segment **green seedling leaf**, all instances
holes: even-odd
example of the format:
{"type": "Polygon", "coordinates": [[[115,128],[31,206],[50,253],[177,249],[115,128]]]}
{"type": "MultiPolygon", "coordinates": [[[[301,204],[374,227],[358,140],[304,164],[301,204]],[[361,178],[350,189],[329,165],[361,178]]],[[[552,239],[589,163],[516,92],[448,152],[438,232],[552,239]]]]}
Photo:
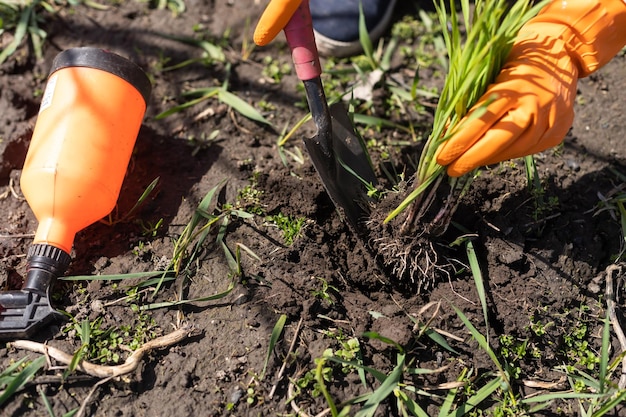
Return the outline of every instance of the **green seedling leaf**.
{"type": "Polygon", "coordinates": [[[621,390],[617,395],[613,396],[610,400],[605,402],[602,406],[593,413],[593,417],[600,417],[606,414],[611,411],[615,412],[615,407],[620,404],[623,404],[624,401],[626,401],[626,390],[621,390]]]}
{"type": "Polygon", "coordinates": [[[383,127],[387,127],[403,131],[411,134],[410,128],[403,126],[386,119],[374,116],[366,115],[357,113],[353,113],[352,115],[354,123],[363,125],[367,126],[380,128],[383,127]]]}
{"type": "Polygon", "coordinates": [[[505,384],[510,393],[511,387],[508,376],[499,360],[494,351],[489,344],[487,340],[473,325],[469,320],[459,309],[454,306],[452,306],[455,311],[464,324],[468,329],[473,337],[478,343],[481,349],[483,349],[489,356],[498,369],[499,372],[499,376],[505,384]]]}
{"type": "Polygon", "coordinates": [[[380,382],[384,381],[387,376],[383,373],[373,368],[366,366],[361,363],[354,361],[349,361],[339,358],[335,356],[327,357],[327,360],[340,364],[343,366],[348,366],[353,367],[357,369],[361,369],[369,373],[380,382]]]}
{"type": "Polygon", "coordinates": [[[31,18],[31,14],[33,10],[33,5],[29,5],[22,10],[19,21],[13,34],[14,38],[0,53],[0,64],[6,61],[6,59],[14,53],[22,42],[28,30],[29,22],[31,18]]]}
{"type": "Polygon", "coordinates": [[[458,316],[462,321],[466,327],[470,332],[472,336],[478,343],[481,349],[482,349],[486,352],[497,367],[501,372],[503,369],[499,360],[490,346],[485,336],[480,333],[469,320],[464,314],[464,313],[454,306],[452,306],[458,316]]]}
{"type": "Polygon", "coordinates": [[[222,241],[219,241],[220,245],[221,245],[229,267],[230,271],[237,276],[241,276],[241,268],[238,256],[234,256],[226,244],[222,241]]]}
{"type": "Polygon", "coordinates": [[[231,107],[240,113],[244,116],[252,120],[271,126],[272,124],[264,117],[253,107],[245,101],[240,98],[234,94],[230,92],[220,88],[218,96],[219,100],[231,107]]]}
{"type": "MultiPolygon", "coordinates": [[[[453,405],[459,388],[451,388],[448,392],[439,410],[439,416],[448,416],[453,405]]],[[[461,372],[460,376],[457,379],[457,381],[462,381],[465,379],[468,372],[467,368],[464,368],[461,372]]]]}
{"type": "Polygon", "coordinates": [[[75,370],[86,354],[91,341],[91,323],[86,319],[81,322],[81,324],[79,328],[75,322],[75,327],[78,327],[79,335],[81,341],[81,345],[76,351],[73,356],[67,369],[63,374],[64,378],[71,374],[75,370]]]}
{"type": "Polygon", "coordinates": [[[428,328],[423,330],[425,335],[429,337],[432,340],[440,346],[450,352],[455,354],[459,354],[459,352],[457,351],[448,344],[446,339],[439,333],[432,329],[428,328]]]}
{"type": "Polygon", "coordinates": [[[590,393],[579,392],[565,391],[557,392],[545,394],[541,394],[536,396],[525,398],[519,401],[523,404],[543,403],[548,402],[559,400],[575,399],[582,400],[595,400],[600,399],[604,396],[602,394],[590,393]]]}
{"type": "Polygon", "coordinates": [[[152,272],[146,272],[132,273],[122,274],[100,275],[83,275],[60,277],[57,279],[65,281],[119,281],[131,279],[142,278],[146,278],[153,277],[165,274],[175,272],[173,271],[154,271],[152,272]]]}
{"type": "Polygon", "coordinates": [[[326,362],[326,358],[322,357],[317,359],[317,364],[315,372],[315,378],[317,385],[317,387],[324,397],[328,404],[330,409],[332,417],[338,417],[338,414],[336,406],[325,385],[323,369],[326,362]]]}
{"type": "Polygon", "coordinates": [[[7,384],[4,390],[0,394],[0,406],[4,404],[13,394],[23,388],[28,381],[41,369],[43,368],[46,363],[46,356],[40,356],[28,365],[20,372],[18,374],[13,376],[12,380],[7,384]]]}
{"type": "Polygon", "coordinates": [[[599,393],[605,393],[609,388],[607,383],[609,358],[609,350],[611,346],[611,323],[608,310],[607,314],[604,319],[604,323],[602,335],[602,341],[600,359],[599,375],[600,389],[599,393]]]}
{"type": "Polygon", "coordinates": [[[380,386],[376,389],[365,403],[360,411],[356,415],[356,417],[373,417],[380,403],[390,396],[399,385],[404,371],[405,359],[407,358],[402,353],[398,355],[397,365],[385,379],[380,386]]]}
{"type": "Polygon", "coordinates": [[[284,314],[279,317],[272,331],[270,338],[268,349],[264,363],[263,369],[259,378],[263,381],[264,375],[265,376],[268,364],[275,347],[283,331],[287,318],[288,317],[284,314]]]}
{"type": "Polygon", "coordinates": [[[373,69],[377,68],[376,59],[375,61],[372,42],[368,31],[362,5],[359,1],[359,40],[365,55],[370,63],[371,68],[373,69]]]}
{"type": "Polygon", "coordinates": [[[450,417],[460,417],[465,416],[473,409],[483,402],[499,388],[500,388],[503,381],[500,377],[495,378],[480,389],[464,403],[458,406],[456,410],[447,415],[450,417]]]}
{"type": "Polygon", "coordinates": [[[216,62],[226,62],[226,57],[222,48],[208,41],[204,40],[198,40],[193,38],[187,37],[176,36],[167,34],[160,33],[158,35],[164,38],[180,42],[189,45],[197,47],[203,50],[206,55],[204,57],[216,62]]]}
{"type": "Polygon", "coordinates": [[[489,327],[486,294],[483,278],[479,263],[471,240],[469,238],[466,242],[466,251],[468,258],[470,267],[482,308],[486,329],[486,339],[489,340],[489,327]]]}
{"type": "Polygon", "coordinates": [[[310,113],[308,113],[303,117],[295,124],[293,128],[289,130],[286,134],[278,139],[278,145],[279,147],[283,147],[286,143],[296,132],[298,130],[306,123],[312,119],[312,117],[310,113]]]}
{"type": "Polygon", "coordinates": [[[0,373],[0,387],[4,386],[14,379],[13,373],[25,363],[28,359],[28,357],[23,357],[18,360],[14,363],[10,365],[0,373]]]}
{"type": "Polygon", "coordinates": [[[175,306],[200,303],[203,302],[211,301],[223,298],[230,294],[235,287],[237,283],[232,279],[228,287],[225,291],[209,296],[190,299],[181,300],[177,301],[163,302],[153,303],[145,305],[140,306],[139,309],[143,311],[148,310],[152,310],[162,308],[167,308],[175,306]]]}
{"type": "Polygon", "coordinates": [[[128,212],[124,218],[127,218],[133,214],[135,210],[139,208],[141,205],[147,198],[152,192],[157,185],[160,179],[160,177],[156,177],[146,188],[142,194],[134,205],[128,212]]]}
{"type": "Polygon", "coordinates": [[[395,347],[395,348],[399,350],[397,351],[404,352],[404,348],[398,343],[395,341],[391,339],[381,335],[377,332],[369,331],[370,332],[365,332],[364,331],[363,336],[371,339],[375,339],[395,347]]]}

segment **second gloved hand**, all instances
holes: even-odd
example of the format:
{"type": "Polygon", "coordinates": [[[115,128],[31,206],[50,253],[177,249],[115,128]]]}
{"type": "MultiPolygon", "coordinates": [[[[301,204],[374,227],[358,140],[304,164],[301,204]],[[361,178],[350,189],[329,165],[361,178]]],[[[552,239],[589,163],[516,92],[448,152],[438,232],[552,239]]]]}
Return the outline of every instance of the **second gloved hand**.
{"type": "Polygon", "coordinates": [[[559,144],[564,138],[572,124],[574,115],[573,108],[578,78],[586,76],[608,62],[626,43],[626,6],[622,0],[570,0],[566,2],[555,1],[545,7],[539,15],[529,21],[521,30],[502,70],[495,81],[458,127],[452,137],[441,146],[437,154],[437,163],[447,167],[448,174],[453,177],[460,176],[478,167],[539,152],[559,144]]]}

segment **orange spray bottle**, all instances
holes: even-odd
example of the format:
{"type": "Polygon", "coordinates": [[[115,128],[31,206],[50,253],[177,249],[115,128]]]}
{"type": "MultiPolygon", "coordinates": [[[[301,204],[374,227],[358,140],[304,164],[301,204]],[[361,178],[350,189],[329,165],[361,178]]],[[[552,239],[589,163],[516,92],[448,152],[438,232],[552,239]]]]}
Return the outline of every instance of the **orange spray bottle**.
{"type": "Polygon", "coordinates": [[[49,288],[55,278],[64,273],[70,261],[70,253],[76,233],[110,213],[115,206],[151,91],[151,84],[145,73],[135,64],[116,54],[98,48],[73,48],[60,53],[53,62],[21,176],[21,189],[38,222],[35,238],[27,254],[27,272],[23,290],[0,293],[0,335],[28,335],[49,318],[45,308],[32,307],[41,304],[49,306],[49,288]]]}

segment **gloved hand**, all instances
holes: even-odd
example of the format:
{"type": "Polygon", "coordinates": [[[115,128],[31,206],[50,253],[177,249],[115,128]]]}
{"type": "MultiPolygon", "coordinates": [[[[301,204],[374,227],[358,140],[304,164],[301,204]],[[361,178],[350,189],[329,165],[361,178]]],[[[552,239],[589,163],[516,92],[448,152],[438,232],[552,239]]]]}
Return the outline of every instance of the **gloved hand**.
{"type": "Polygon", "coordinates": [[[437,163],[447,167],[448,174],[456,178],[478,167],[537,153],[559,144],[564,138],[572,124],[574,116],[573,107],[577,89],[577,80],[590,74],[611,60],[626,43],[626,5],[623,0],[557,0],[544,7],[540,13],[523,26],[501,72],[485,94],[457,127],[456,133],[439,148],[437,155],[437,163]],[[478,117],[471,116],[481,105],[486,111],[478,117]]]}
{"type": "Polygon", "coordinates": [[[259,46],[265,46],[274,39],[287,24],[299,6],[302,0],[271,0],[262,15],[255,29],[253,41],[259,46]]]}

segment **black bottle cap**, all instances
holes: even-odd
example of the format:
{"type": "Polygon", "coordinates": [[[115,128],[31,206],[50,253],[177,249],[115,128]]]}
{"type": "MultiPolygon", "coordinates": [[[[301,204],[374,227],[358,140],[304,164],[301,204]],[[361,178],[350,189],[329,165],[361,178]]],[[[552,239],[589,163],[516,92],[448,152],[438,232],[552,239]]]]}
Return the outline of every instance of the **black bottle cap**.
{"type": "Polygon", "coordinates": [[[151,92],[152,86],[150,81],[145,73],[139,66],[127,59],[112,52],[98,48],[90,47],[79,47],[65,50],[58,54],[54,60],[49,74],[66,67],[87,67],[102,70],[116,75],[130,83],[139,91],[147,106],[151,92]]]}

